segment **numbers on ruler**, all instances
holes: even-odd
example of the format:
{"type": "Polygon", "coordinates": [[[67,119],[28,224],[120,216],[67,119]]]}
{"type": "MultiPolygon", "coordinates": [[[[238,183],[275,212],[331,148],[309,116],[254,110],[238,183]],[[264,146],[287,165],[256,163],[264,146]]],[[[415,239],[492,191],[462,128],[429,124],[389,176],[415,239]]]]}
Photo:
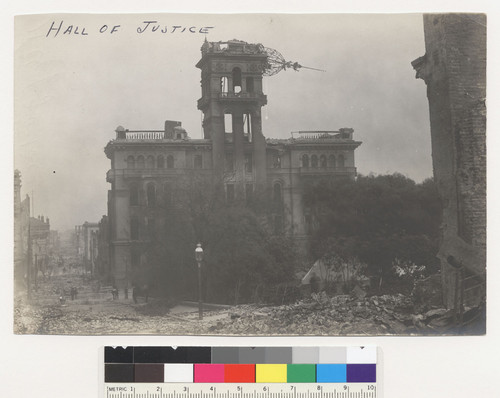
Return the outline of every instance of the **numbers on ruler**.
{"type": "Polygon", "coordinates": [[[250,386],[244,385],[233,385],[226,392],[225,389],[218,391],[219,386],[207,385],[200,387],[179,385],[175,388],[166,384],[162,385],[149,385],[145,384],[136,386],[108,387],[106,398],[362,398],[377,398],[377,389],[376,385],[367,383],[363,385],[343,384],[334,385],[288,385],[269,385],[257,386],[254,384],[250,386]]]}

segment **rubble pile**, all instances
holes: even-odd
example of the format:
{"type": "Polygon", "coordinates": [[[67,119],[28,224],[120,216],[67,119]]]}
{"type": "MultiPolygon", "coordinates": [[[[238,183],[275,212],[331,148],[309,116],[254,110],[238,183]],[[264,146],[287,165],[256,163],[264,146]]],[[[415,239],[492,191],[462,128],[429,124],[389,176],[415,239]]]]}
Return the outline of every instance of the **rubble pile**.
{"type": "Polygon", "coordinates": [[[212,328],[211,332],[226,334],[278,334],[301,335],[354,335],[393,334],[408,333],[408,328],[412,323],[410,311],[413,305],[411,300],[407,297],[402,295],[389,295],[360,298],[347,295],[342,295],[330,297],[323,293],[311,295],[311,298],[301,300],[293,304],[274,307],[263,307],[243,306],[235,308],[228,320],[221,322],[212,328]]]}
{"type": "MultiPolygon", "coordinates": [[[[209,334],[232,335],[357,335],[456,334],[457,314],[428,302],[417,301],[414,297],[401,294],[370,296],[360,289],[353,289],[350,295],[329,296],[323,292],[315,293],[292,304],[276,306],[266,306],[254,304],[225,307],[208,306],[204,312],[203,320],[199,320],[197,308],[185,304],[172,307],[173,303],[165,299],[151,298],[148,303],[144,301],[135,304],[132,298],[113,300],[110,293],[103,288],[99,291],[92,290],[89,282],[75,277],[57,279],[41,284],[37,292],[33,292],[31,302],[23,295],[16,296],[14,312],[14,332],[24,334],[62,334],[85,335],[112,334],[204,335],[209,334]],[[78,298],[61,300],[61,287],[77,286],[79,291],[78,298]]],[[[469,323],[484,315],[484,308],[465,308],[460,322],[469,323]]]]}

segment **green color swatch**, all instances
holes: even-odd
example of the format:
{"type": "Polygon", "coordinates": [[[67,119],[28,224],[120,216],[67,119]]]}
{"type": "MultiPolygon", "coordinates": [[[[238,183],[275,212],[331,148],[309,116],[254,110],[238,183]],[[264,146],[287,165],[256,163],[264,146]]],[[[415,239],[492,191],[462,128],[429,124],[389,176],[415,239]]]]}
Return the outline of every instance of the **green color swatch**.
{"type": "Polygon", "coordinates": [[[287,383],[316,383],[316,365],[312,364],[287,364],[287,383]]]}

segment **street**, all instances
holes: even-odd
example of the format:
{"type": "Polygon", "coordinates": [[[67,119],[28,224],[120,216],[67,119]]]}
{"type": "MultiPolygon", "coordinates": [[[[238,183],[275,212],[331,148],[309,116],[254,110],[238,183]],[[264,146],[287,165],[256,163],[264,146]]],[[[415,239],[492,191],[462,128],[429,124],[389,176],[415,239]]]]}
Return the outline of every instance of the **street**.
{"type": "Polygon", "coordinates": [[[209,334],[236,335],[270,335],[274,334],[303,335],[374,335],[416,333],[431,333],[439,324],[432,326],[442,316],[447,317],[445,309],[432,309],[420,314],[414,314],[411,299],[400,294],[365,297],[346,295],[329,297],[323,293],[310,295],[292,304],[277,306],[250,305],[205,307],[203,320],[199,320],[196,303],[172,303],[162,299],[151,297],[147,304],[141,296],[136,305],[132,298],[132,292],[126,300],[121,292],[118,300],[113,300],[111,287],[103,286],[97,292],[96,282],[83,275],[71,274],[54,275],[49,281],[39,277],[37,290],[32,292],[31,303],[27,299],[26,292],[19,292],[15,299],[14,332],[20,334],[105,335],[114,334],[198,335],[209,334]],[[76,287],[79,292],[73,301],[69,293],[72,287],[76,287]]]}

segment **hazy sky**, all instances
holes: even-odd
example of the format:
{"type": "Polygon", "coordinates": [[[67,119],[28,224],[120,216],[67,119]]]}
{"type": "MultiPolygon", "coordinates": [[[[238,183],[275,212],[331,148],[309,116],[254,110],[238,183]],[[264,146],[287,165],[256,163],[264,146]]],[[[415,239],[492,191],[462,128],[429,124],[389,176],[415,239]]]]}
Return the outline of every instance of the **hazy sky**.
{"type": "Polygon", "coordinates": [[[379,174],[399,172],[419,182],[432,175],[429,120],[425,83],[416,79],[410,62],[424,53],[422,16],[418,14],[366,15],[185,15],[161,14],[96,15],[26,15],[15,20],[15,167],[22,172],[22,195],[34,193],[35,213],[50,217],[52,229],[66,229],[87,221],[98,221],[106,211],[108,185],[105,175],[111,164],[102,151],[107,142],[115,137],[115,129],[119,124],[129,129],[162,129],[165,119],[180,120],[192,138],[201,138],[201,113],[195,106],[200,94],[200,70],[195,67],[205,35],[188,31],[209,27],[208,41],[238,39],[276,49],[288,60],[328,71],[284,71],[275,76],[265,78],[264,89],[269,104],[263,108],[263,130],[266,137],[288,138],[294,130],[337,130],[342,127],[354,127],[354,138],[364,143],[356,150],[356,165],[360,174],[373,172],[379,174]],[[136,28],[145,26],[143,21],[159,21],[160,30],[138,33],[136,28]],[[64,21],[57,37],[54,30],[48,33],[52,23],[56,29],[64,21]],[[72,34],[63,34],[72,25],[72,34]],[[169,33],[160,33],[166,26],[169,33]],[[182,26],[173,33],[173,26],[182,26]]]}

